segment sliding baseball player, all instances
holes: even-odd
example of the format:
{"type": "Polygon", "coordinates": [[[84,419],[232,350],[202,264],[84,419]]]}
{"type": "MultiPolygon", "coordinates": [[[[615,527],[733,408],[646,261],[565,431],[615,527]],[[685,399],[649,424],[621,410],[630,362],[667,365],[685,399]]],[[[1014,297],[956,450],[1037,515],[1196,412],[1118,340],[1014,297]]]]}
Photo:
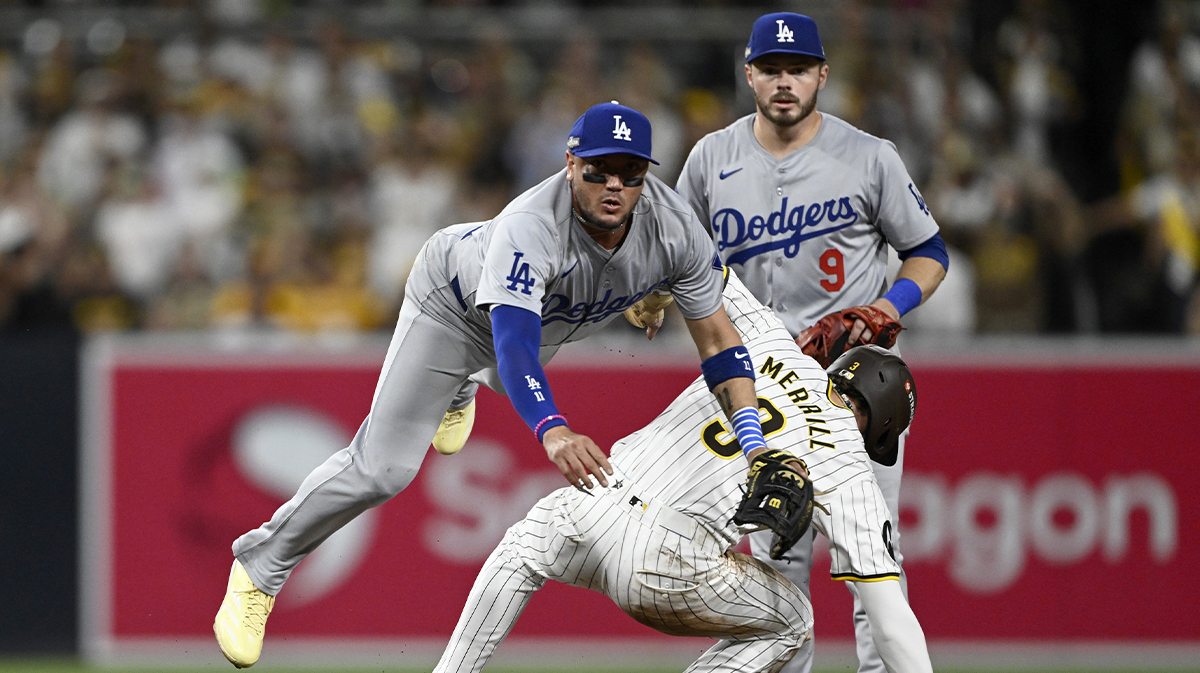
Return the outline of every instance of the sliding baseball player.
{"type": "Polygon", "coordinates": [[[811,604],[797,586],[760,560],[731,550],[748,522],[765,524],[776,530],[771,554],[778,558],[805,533],[802,513],[830,540],[833,577],[857,583],[879,652],[892,672],[932,671],[922,631],[899,586],[899,569],[889,545],[890,516],[864,450],[864,436],[892,442],[908,425],[915,407],[915,390],[909,370],[898,357],[872,345],[851,350],[831,366],[829,375],[801,351],[781,322],[731,274],[724,292],[725,308],[755,361],[761,425],[771,450],[758,449],[745,454],[702,379],[697,380],[648,426],[614,444],[611,461],[614,471],[607,487],[589,493],[566,487],[544,498],[508,532],[482,568],[436,673],[481,670],[518,618],[534,592],[549,579],[605,593],[635,620],[670,635],[709,637],[720,640],[687,671],[778,671],[811,635],[811,604]],[[802,498],[787,503],[794,491],[816,495],[815,504],[802,498]]]}

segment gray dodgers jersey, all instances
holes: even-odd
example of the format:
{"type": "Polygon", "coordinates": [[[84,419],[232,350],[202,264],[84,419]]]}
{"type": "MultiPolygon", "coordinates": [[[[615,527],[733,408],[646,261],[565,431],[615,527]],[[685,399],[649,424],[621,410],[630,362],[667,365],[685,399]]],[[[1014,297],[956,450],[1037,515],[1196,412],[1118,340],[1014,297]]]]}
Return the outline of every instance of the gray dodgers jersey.
{"type": "Polygon", "coordinates": [[[832,311],[872,302],[886,291],[887,244],[898,250],[908,250],[930,239],[939,229],[891,142],[874,137],[829,114],[822,113],[822,122],[813,140],[779,161],[762,147],[753,134],[753,113],[701,139],[691,152],[678,182],[678,190],[710,229],[722,257],[759,299],[772,308],[794,336],[832,311]]]}
{"type": "Polygon", "coordinates": [[[707,317],[721,308],[722,267],[714,244],[690,207],[667,185],[648,175],[623,243],[612,252],[595,243],[573,216],[566,169],[517,197],[493,221],[455,225],[438,232],[448,239],[439,245],[454,298],[447,308],[460,311],[470,332],[490,344],[491,326],[488,305],[510,305],[530,310],[542,316],[542,346],[554,346],[585,338],[656,288],[670,289],[684,317],[695,319],[707,317]]]}

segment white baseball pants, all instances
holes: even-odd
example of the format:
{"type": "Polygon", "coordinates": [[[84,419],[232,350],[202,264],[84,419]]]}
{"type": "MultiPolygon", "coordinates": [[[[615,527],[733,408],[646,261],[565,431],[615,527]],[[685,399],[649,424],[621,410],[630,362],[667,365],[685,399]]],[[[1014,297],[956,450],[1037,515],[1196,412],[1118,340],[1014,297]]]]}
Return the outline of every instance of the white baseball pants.
{"type": "Polygon", "coordinates": [[[686,670],[692,672],[778,672],[812,633],[811,605],[797,587],[771,568],[747,555],[737,553],[693,518],[639,497],[635,485],[625,482],[591,496],[566,487],[542,499],[523,520],[511,527],[478,576],[463,612],[435,673],[479,671],[512,628],[534,592],[549,579],[602,592],[635,620],[669,635],[718,638],[718,642],[686,670]]]}

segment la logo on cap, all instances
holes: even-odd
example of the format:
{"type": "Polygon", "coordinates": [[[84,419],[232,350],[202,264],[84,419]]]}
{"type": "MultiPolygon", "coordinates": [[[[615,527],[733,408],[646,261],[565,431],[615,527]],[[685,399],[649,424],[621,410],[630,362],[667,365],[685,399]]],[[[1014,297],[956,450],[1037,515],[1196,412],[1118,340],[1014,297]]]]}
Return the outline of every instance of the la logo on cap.
{"type": "Polygon", "coordinates": [[[619,153],[630,154],[657,164],[651,156],[651,141],[652,133],[649,121],[644,115],[636,110],[613,101],[590,107],[575,123],[568,136],[567,147],[574,155],[582,158],[619,153]]]}
{"type": "Polygon", "coordinates": [[[613,135],[614,139],[629,141],[631,141],[631,131],[628,125],[621,121],[621,115],[614,115],[614,124],[613,135]]]}
{"type": "Polygon", "coordinates": [[[784,19],[778,19],[777,22],[779,29],[776,37],[778,42],[794,42],[794,33],[785,23],[784,19]]]}

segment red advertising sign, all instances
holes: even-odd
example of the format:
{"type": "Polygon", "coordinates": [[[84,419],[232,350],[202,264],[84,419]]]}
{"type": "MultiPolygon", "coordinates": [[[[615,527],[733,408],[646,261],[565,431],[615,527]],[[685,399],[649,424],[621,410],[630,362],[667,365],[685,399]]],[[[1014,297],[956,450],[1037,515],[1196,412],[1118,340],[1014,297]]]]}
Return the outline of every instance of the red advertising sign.
{"type": "MultiPolygon", "coordinates": [[[[907,449],[900,545],[906,559],[911,601],[935,652],[938,640],[1010,642],[1098,640],[1200,642],[1200,622],[1187,618],[1200,598],[1186,561],[1200,553],[1199,436],[1200,365],[1171,369],[1070,365],[946,366],[933,361],[914,366],[921,402],[907,449]]],[[[138,653],[176,659],[187,646],[219,658],[211,638],[211,621],[223,594],[234,538],[270,517],[314,466],[347,444],[369,408],[383,351],[374,343],[364,356],[185,349],[147,350],[109,341],[93,345],[89,352],[84,472],[84,645],[94,660],[138,653]]],[[[280,597],[269,627],[268,648],[343,641],[434,658],[451,633],[476,572],[504,532],[538,498],[565,483],[506,400],[484,390],[472,439],[460,454],[446,458],[431,451],[416,481],[404,493],[340,530],[299,566],[280,597]]],[[[575,426],[605,446],[648,422],[697,374],[694,365],[648,366],[628,357],[616,362],[558,362],[548,372],[558,402],[575,426]]],[[[663,637],[625,617],[603,596],[550,584],[536,595],[510,639],[518,644],[596,638],[699,653],[708,643],[663,637]]],[[[852,639],[848,591],[827,578],[828,559],[819,560],[812,585],[818,639],[852,639]]]]}

